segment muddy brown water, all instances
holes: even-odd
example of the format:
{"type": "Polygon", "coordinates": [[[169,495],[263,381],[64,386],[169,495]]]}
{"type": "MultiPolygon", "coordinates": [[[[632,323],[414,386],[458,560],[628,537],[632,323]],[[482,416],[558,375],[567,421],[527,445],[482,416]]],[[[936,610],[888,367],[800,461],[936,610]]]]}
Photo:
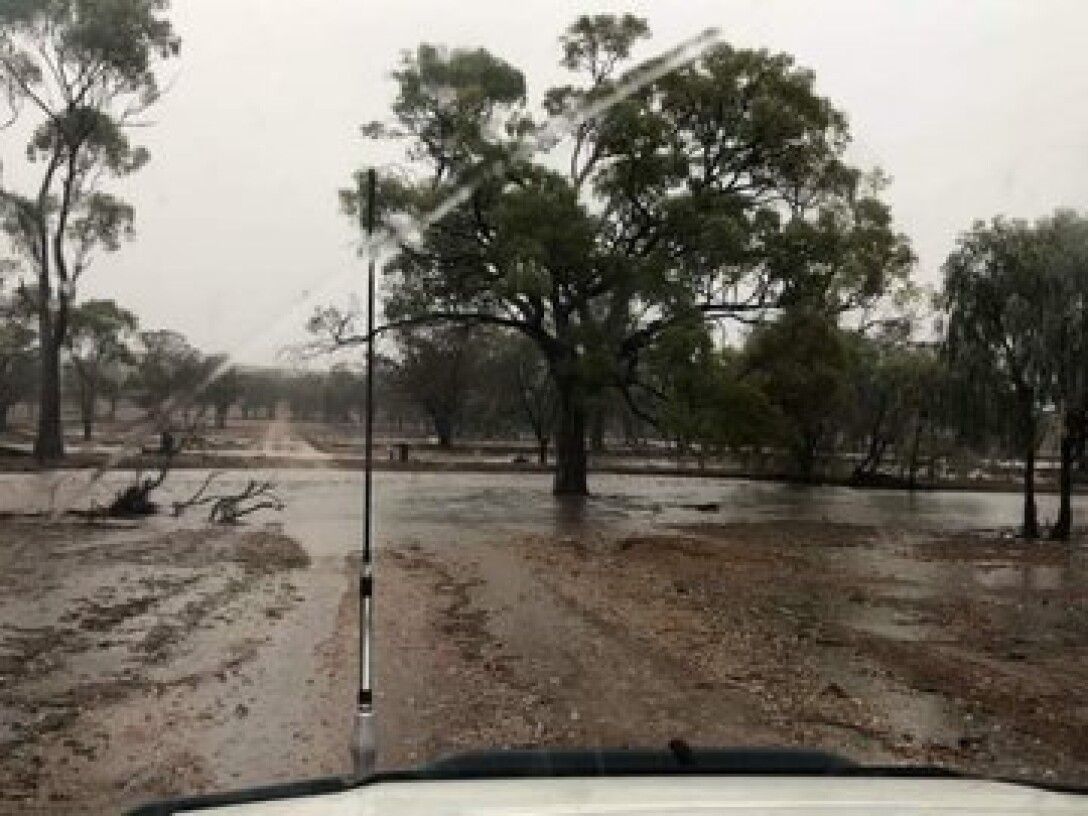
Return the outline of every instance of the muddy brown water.
{"type": "MultiPolygon", "coordinates": [[[[842,596],[786,598],[805,605],[804,614],[889,643],[942,642],[943,624],[917,609],[947,596],[1032,598],[1086,585],[1085,563],[1078,554],[1059,563],[1026,563],[1002,557],[936,561],[919,557],[910,544],[938,532],[1013,527],[1021,512],[1019,495],[997,493],[873,491],[698,478],[599,475],[591,478],[591,498],[556,501],[546,474],[379,473],[376,479],[376,545],[397,585],[379,587],[378,702],[387,764],[399,765],[433,759],[433,752],[511,744],[638,743],[632,698],[640,690],[659,701],[664,720],[651,728],[654,739],[685,729],[708,740],[772,742],[778,737],[734,693],[699,685],[670,696],[670,686],[683,682],[684,660],[663,656],[549,582],[508,542],[608,540],[738,524],[843,524],[897,532],[859,546],[827,549],[820,562],[881,584],[879,596],[859,605],[842,596]],[[456,691],[479,686],[479,699],[461,704],[456,691]],[[627,669],[632,653],[645,667],[642,675],[627,669]],[[693,721],[724,721],[701,732],[693,721]]],[[[265,478],[274,481],[288,509],[256,518],[246,529],[283,533],[303,545],[310,567],[260,576],[234,595],[224,589],[234,578],[213,563],[143,565],[124,553],[132,540],[204,528],[199,516],[155,520],[135,530],[61,529],[57,564],[80,565],[81,574],[51,574],[44,586],[18,587],[0,601],[4,655],[18,661],[36,632],[44,638],[74,609],[104,631],[43,653],[40,675],[9,687],[0,700],[0,743],[17,738],[31,704],[34,718],[51,717],[50,699],[82,694],[80,705],[59,712],[55,734],[44,726],[27,753],[19,810],[37,804],[45,813],[97,803],[103,807],[184,792],[223,789],[347,771],[355,663],[353,564],[362,530],[362,475],[348,470],[248,470],[223,473],[223,488],[265,478]],[[198,601],[192,632],[177,632],[157,661],[126,663],[136,641],[153,650],[155,628],[198,601]],[[92,696],[95,687],[131,679],[132,693],[92,696]],[[156,590],[170,599],[144,609],[156,590]],[[142,593],[115,589],[144,580],[142,593]],[[121,553],[117,558],[78,553],[121,553]]],[[[878,700],[897,712],[896,727],[919,744],[953,746],[967,737],[963,712],[943,694],[904,688],[839,646],[830,646],[808,667],[835,688],[878,700]]],[[[0,513],[102,504],[133,474],[73,472],[56,475],[0,474],[0,513]]],[[[1060,604],[1000,607],[1012,639],[1026,639],[1061,622],[1060,604]]],[[[189,496],[208,472],[176,471],[156,497],[165,504],[189,496]]],[[[895,746],[836,731],[840,746],[884,760],[902,759],[895,746]]],[[[35,559],[17,525],[0,520],[0,544],[35,559]]],[[[1040,497],[1040,518],[1054,516],[1052,497],[1040,497]]],[[[1074,513],[1083,519],[1088,496],[1077,496],[1074,513]]]]}
{"type": "MultiPolygon", "coordinates": [[[[751,522],[801,520],[938,530],[1013,527],[1020,517],[1021,499],[1016,493],[867,490],[841,487],[812,487],[747,480],[601,474],[591,477],[591,498],[557,501],[550,495],[550,477],[544,474],[512,473],[382,473],[376,475],[376,531],[379,538],[397,539],[404,534],[457,531],[459,538],[476,533],[487,535],[509,529],[561,532],[596,524],[629,526],[679,524],[691,521],[751,522]]],[[[227,472],[224,484],[242,484],[250,478],[272,478],[289,501],[284,521],[318,537],[304,542],[313,554],[346,553],[355,550],[362,516],[362,474],[350,471],[296,470],[254,470],[227,472]]],[[[117,486],[132,478],[131,473],[113,472],[93,481],[91,472],[73,471],[60,474],[0,474],[0,511],[34,511],[56,506],[86,507],[113,494],[117,486]]],[[[160,497],[165,502],[188,495],[209,471],[189,470],[173,472],[160,497]]],[[[1046,520],[1056,515],[1056,497],[1040,496],[1040,519],[1046,520]]],[[[1088,506],[1088,496],[1074,496],[1074,510],[1082,517],[1088,506]]]]}

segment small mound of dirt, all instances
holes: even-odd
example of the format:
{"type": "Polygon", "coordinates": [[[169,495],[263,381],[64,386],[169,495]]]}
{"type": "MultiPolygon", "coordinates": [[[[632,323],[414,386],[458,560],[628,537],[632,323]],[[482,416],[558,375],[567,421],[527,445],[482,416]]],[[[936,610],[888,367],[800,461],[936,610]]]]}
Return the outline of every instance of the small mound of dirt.
{"type": "Polygon", "coordinates": [[[311,562],[309,555],[296,540],[280,533],[264,531],[248,532],[241,536],[234,546],[233,559],[242,564],[249,570],[268,572],[307,568],[311,562]]]}

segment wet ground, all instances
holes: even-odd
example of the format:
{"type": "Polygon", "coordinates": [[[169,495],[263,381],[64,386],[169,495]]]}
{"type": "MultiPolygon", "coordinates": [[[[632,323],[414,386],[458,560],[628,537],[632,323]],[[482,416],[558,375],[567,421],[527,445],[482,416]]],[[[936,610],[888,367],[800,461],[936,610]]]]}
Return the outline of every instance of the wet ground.
{"type": "MultiPolygon", "coordinates": [[[[1016,495],[873,492],[701,479],[600,476],[594,499],[556,504],[544,475],[389,473],[378,479],[378,705],[383,766],[404,766],[456,750],[492,746],[658,746],[677,736],[699,745],[810,745],[877,762],[938,763],[985,773],[1086,782],[1088,773],[1088,571],[1084,545],[1031,545],[977,530],[1014,524],[1019,509],[1016,495]]],[[[195,518],[106,527],[69,520],[0,518],[0,777],[5,781],[0,810],[52,812],[106,810],[164,795],[229,788],[347,771],[356,652],[352,566],[361,526],[360,474],[341,470],[227,473],[227,485],[267,476],[277,482],[288,509],[236,529],[211,531],[195,518]]],[[[114,473],[89,486],[87,473],[70,472],[61,485],[49,476],[0,475],[0,510],[26,511],[58,502],[86,507],[105,500],[128,475],[114,473]]],[[[182,498],[205,478],[199,470],[171,473],[162,499],[182,498]]],[[[263,445],[298,448],[276,429],[263,445]]]]}

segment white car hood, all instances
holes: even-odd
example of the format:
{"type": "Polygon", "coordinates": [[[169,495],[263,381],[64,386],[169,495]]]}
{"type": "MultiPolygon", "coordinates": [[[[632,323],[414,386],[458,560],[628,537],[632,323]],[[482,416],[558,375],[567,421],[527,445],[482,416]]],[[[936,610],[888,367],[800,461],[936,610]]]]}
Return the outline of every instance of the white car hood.
{"type": "Polygon", "coordinates": [[[230,814],[236,816],[370,816],[557,816],[648,816],[689,814],[735,816],[770,814],[777,816],[840,816],[854,814],[949,816],[967,814],[1030,816],[1034,814],[1088,814],[1088,796],[1051,792],[1013,784],[962,779],[746,776],[638,776],[624,777],[499,779],[463,781],[404,781],[382,782],[331,794],[202,810],[200,814],[230,814]]]}

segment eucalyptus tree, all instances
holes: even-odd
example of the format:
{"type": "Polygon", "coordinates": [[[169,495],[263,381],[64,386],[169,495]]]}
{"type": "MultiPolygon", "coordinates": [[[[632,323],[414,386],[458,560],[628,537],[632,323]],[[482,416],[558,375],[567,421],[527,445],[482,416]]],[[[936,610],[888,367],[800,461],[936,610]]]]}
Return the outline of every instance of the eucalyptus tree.
{"type": "Polygon", "coordinates": [[[131,141],[129,128],[159,98],[156,63],[179,53],[179,42],[166,15],[167,0],[6,0],[0,4],[0,89],[11,113],[5,118],[30,134],[22,158],[29,164],[18,174],[34,179],[24,190],[10,186],[7,173],[0,180],[0,204],[3,228],[12,244],[33,267],[40,366],[40,406],[35,451],[40,460],[58,460],[64,453],[61,417],[60,355],[68,337],[70,314],[78,286],[98,250],[114,251],[131,232],[133,208],[101,186],[104,178],[126,176],[146,164],[149,152],[131,141]]]}
{"type": "Polygon", "coordinates": [[[66,343],[71,363],[77,379],[84,441],[91,441],[97,403],[103,383],[117,367],[130,365],[134,360],[133,345],[138,327],[138,319],[134,313],[117,305],[113,300],[98,299],[85,301],[71,310],[66,343]]]}
{"type": "Polygon", "coordinates": [[[322,410],[324,421],[332,423],[349,423],[363,420],[365,405],[366,383],[365,377],[362,373],[345,363],[338,363],[330,368],[323,378],[322,389],[322,410]]]}
{"type": "MultiPolygon", "coordinates": [[[[985,388],[987,400],[1011,406],[1013,441],[1024,459],[1022,535],[1035,539],[1040,533],[1035,497],[1035,459],[1042,432],[1042,417],[1052,398],[1055,367],[1053,319],[1055,306],[1054,290],[1046,274],[1048,254],[1038,231],[1025,221],[996,218],[989,223],[978,222],[959,238],[958,245],[944,264],[943,303],[948,312],[947,347],[950,364],[960,370],[960,376],[985,388]]],[[[992,423],[1001,421],[1001,411],[974,418],[992,423]]]]}
{"type": "Polygon", "coordinates": [[[1059,512],[1050,536],[1057,539],[1068,539],[1072,528],[1072,473],[1074,461],[1084,449],[1088,428],[1088,220],[1073,211],[1058,211],[1053,216],[1039,221],[1035,227],[1044,257],[1039,289],[1048,302],[1040,319],[1051,361],[1051,382],[1050,399],[1060,420],[1060,439],[1059,512]]]}
{"type": "Polygon", "coordinates": [[[862,453],[853,470],[852,479],[859,484],[878,475],[892,453],[908,471],[910,484],[914,483],[923,435],[928,433],[930,440],[943,431],[939,425],[943,419],[942,410],[948,387],[945,367],[936,344],[920,345],[912,341],[909,322],[890,326],[874,336],[857,336],[854,341],[853,408],[851,437],[861,445],[862,453]]]}
{"type": "Polygon", "coordinates": [[[285,379],[285,392],[291,419],[298,422],[312,420],[318,415],[322,406],[323,377],[320,372],[312,371],[297,371],[289,374],[285,379]]]}
{"type": "MultiPolygon", "coordinates": [[[[0,278],[0,352],[0,432],[6,431],[9,411],[12,405],[25,400],[34,381],[32,368],[36,352],[36,333],[33,326],[32,316],[27,310],[19,291],[4,286],[5,280],[0,278]]],[[[13,271],[16,265],[0,264],[0,271],[13,271]]]]}
{"type": "Polygon", "coordinates": [[[150,419],[154,419],[161,430],[165,430],[179,410],[187,411],[188,407],[184,397],[194,392],[206,374],[205,357],[181,334],[170,329],[139,332],[140,347],[130,377],[129,394],[150,419]]]}
{"type": "Polygon", "coordinates": [[[470,402],[484,419],[490,433],[516,433],[528,429],[537,445],[537,459],[540,464],[547,464],[555,417],[555,400],[554,385],[545,361],[535,343],[516,332],[504,331],[486,332],[487,339],[484,354],[473,382],[474,399],[470,402]]]}
{"type": "MultiPolygon", "coordinates": [[[[517,331],[537,345],[555,384],[557,409],[555,493],[586,493],[586,422],[588,402],[603,388],[618,388],[631,403],[653,401],[642,381],[640,363],[669,330],[720,320],[759,320],[791,304],[811,301],[836,311],[866,307],[905,277],[913,259],[905,239],[893,230],[889,210],[844,157],[850,140],[845,114],[814,90],[814,77],[786,55],[715,45],[689,64],[646,84],[630,83],[632,48],[650,33],[644,21],[631,16],[582,16],[561,36],[561,62],[572,82],[545,92],[544,111],[573,125],[568,155],[558,168],[528,110],[525,77],[516,67],[483,50],[443,51],[427,44],[408,54],[394,75],[397,87],[391,122],[366,125],[367,136],[404,141],[410,172],[381,183],[377,219],[396,230],[399,254],[386,265],[385,315],[391,326],[440,321],[497,326],[517,331]],[[452,195],[459,205],[420,220],[452,195]]],[[[331,307],[316,314],[310,326],[340,343],[365,342],[348,315],[331,307]]],[[[361,202],[354,189],[342,195],[349,212],[358,216],[361,202]]]]}
{"type": "Polygon", "coordinates": [[[271,420],[277,419],[279,404],[289,391],[289,376],[283,371],[273,368],[251,368],[234,372],[226,385],[226,390],[233,391],[236,386],[239,392],[239,405],[244,419],[260,417],[271,420]]]}
{"type": "Polygon", "coordinates": [[[243,394],[244,380],[242,373],[235,366],[228,366],[228,357],[222,354],[214,354],[204,358],[202,367],[204,372],[200,382],[207,383],[200,393],[200,400],[212,409],[215,427],[219,429],[225,428],[228,414],[231,408],[243,394]]]}
{"type": "Polygon", "coordinates": [[[427,416],[441,447],[451,447],[454,436],[464,424],[465,414],[473,391],[484,385],[478,380],[486,350],[486,341],[467,327],[455,326],[416,327],[395,333],[395,354],[392,359],[391,382],[397,388],[427,416]]]}
{"type": "Polygon", "coordinates": [[[632,405],[632,410],[682,447],[697,446],[701,452],[716,453],[752,446],[759,447],[776,444],[782,438],[783,418],[764,392],[745,369],[743,355],[733,348],[717,348],[703,325],[676,327],[664,334],[650,350],[644,362],[643,386],[653,391],[656,405],[646,405],[642,400],[632,405]]]}
{"type": "Polygon", "coordinates": [[[757,327],[748,338],[743,351],[743,366],[747,373],[746,378],[756,386],[781,417],[781,438],[790,452],[799,477],[808,481],[815,476],[820,451],[828,447],[845,428],[854,405],[852,387],[855,356],[847,334],[837,325],[833,316],[821,311],[805,308],[790,308],[777,319],[757,327]]]}

